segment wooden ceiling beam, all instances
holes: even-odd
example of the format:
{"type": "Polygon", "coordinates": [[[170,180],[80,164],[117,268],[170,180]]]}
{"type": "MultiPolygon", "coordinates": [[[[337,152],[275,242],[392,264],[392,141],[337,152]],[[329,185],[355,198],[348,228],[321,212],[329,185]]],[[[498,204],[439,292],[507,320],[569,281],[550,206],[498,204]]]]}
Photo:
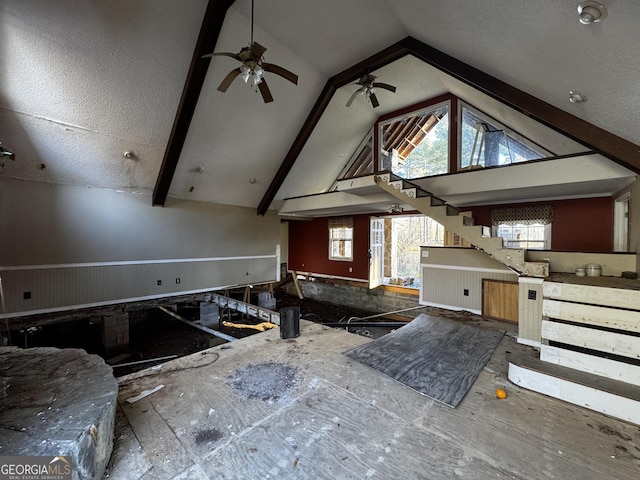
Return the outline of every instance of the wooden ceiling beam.
{"type": "Polygon", "coordinates": [[[640,174],[640,146],[618,136],[537,98],[473,67],[411,37],[403,39],[404,45],[415,57],[514,109],[519,112],[584,145],[590,149],[635,172],[640,174]]]}
{"type": "Polygon", "coordinates": [[[152,197],[152,205],[164,206],[188,132],[207,73],[211,58],[201,58],[206,54],[214,51],[227,11],[236,0],[209,0],[205,13],[187,77],[158,176],[152,197]]]}

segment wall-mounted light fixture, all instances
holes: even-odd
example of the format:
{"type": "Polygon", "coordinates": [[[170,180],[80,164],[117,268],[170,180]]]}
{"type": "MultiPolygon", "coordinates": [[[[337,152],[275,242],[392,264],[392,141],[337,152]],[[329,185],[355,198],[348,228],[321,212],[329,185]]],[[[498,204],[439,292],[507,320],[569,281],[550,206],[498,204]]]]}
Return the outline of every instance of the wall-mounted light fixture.
{"type": "Polygon", "coordinates": [[[195,189],[195,185],[194,185],[196,177],[196,174],[201,174],[205,172],[205,170],[203,166],[196,166],[198,167],[194,167],[191,171],[192,175],[191,176],[191,181],[192,185],[189,187],[188,192],[192,193],[195,189]]]}
{"type": "Polygon", "coordinates": [[[3,147],[1,141],[0,144],[0,167],[4,167],[7,159],[11,160],[15,160],[15,154],[11,151],[5,147],[3,147]]]}
{"type": "Polygon", "coordinates": [[[572,103],[581,103],[587,101],[586,96],[581,93],[576,91],[570,90],[569,93],[569,101],[572,103]]]}
{"type": "Polygon", "coordinates": [[[597,2],[593,1],[586,1],[579,4],[577,10],[579,15],[579,19],[582,24],[589,24],[596,23],[600,22],[606,18],[608,14],[605,6],[597,2]]]}

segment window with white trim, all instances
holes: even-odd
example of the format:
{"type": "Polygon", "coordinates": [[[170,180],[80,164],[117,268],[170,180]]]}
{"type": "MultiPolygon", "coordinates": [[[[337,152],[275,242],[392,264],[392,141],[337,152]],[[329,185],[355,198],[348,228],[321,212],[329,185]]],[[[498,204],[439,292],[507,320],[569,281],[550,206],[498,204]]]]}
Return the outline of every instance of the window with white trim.
{"type": "Polygon", "coordinates": [[[541,206],[493,209],[491,213],[493,234],[495,236],[503,238],[504,248],[517,248],[545,250],[551,248],[551,229],[553,218],[553,205],[543,205],[541,206]]]}
{"type": "Polygon", "coordinates": [[[329,233],[329,260],[349,261],[353,261],[353,217],[337,217],[328,219],[329,233]]]}

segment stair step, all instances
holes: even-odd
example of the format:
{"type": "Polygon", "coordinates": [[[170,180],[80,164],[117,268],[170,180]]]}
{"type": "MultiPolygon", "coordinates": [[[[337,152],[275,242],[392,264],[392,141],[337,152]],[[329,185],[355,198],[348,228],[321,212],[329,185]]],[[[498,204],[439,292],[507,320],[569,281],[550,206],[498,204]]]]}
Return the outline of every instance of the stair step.
{"type": "Polygon", "coordinates": [[[460,211],[458,208],[451,206],[453,205],[446,204],[446,215],[449,216],[458,216],[460,211]]]}
{"type": "Polygon", "coordinates": [[[549,262],[531,262],[527,261],[524,265],[523,274],[527,276],[538,277],[544,278],[549,276],[549,262]]]}
{"type": "Polygon", "coordinates": [[[593,410],[640,425],[640,386],[638,386],[566,367],[541,361],[532,350],[531,354],[515,353],[506,354],[509,367],[508,377],[516,385],[593,410]]]}
{"type": "MultiPolygon", "coordinates": [[[[483,229],[481,225],[466,225],[464,219],[468,217],[461,217],[461,226],[458,235],[466,240],[470,243],[475,244],[480,241],[483,237],[483,229]]],[[[496,243],[496,248],[502,247],[502,243],[496,243]]]]}
{"type": "Polygon", "coordinates": [[[472,217],[461,216],[459,209],[449,204],[412,183],[388,174],[376,175],[376,182],[381,188],[400,200],[442,224],[448,230],[466,240],[480,250],[519,273],[527,276],[540,277],[548,277],[548,263],[526,262],[524,249],[503,249],[503,239],[498,237],[491,237],[491,228],[484,226],[474,226],[472,217]],[[464,228],[475,228],[465,232],[464,228]]]}

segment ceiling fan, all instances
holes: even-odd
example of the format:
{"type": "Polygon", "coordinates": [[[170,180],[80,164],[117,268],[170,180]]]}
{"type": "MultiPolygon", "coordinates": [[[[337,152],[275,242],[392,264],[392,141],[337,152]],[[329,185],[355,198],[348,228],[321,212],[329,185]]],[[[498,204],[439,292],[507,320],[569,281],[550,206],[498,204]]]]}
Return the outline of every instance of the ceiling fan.
{"type": "Polygon", "coordinates": [[[366,74],[359,79],[356,85],[360,85],[360,88],[353,93],[345,106],[350,107],[357,95],[360,94],[366,95],[367,98],[371,103],[374,109],[380,105],[374,91],[378,88],[384,89],[395,93],[396,87],[385,83],[375,82],[377,77],[370,74],[366,74]]]}
{"type": "Polygon", "coordinates": [[[251,1],[251,44],[247,47],[243,47],[239,53],[223,52],[213,53],[205,55],[201,58],[209,58],[215,56],[227,56],[235,59],[241,62],[241,66],[228,73],[216,90],[218,90],[225,93],[235,78],[239,76],[247,83],[251,82],[252,86],[257,87],[260,92],[265,103],[273,102],[272,95],[264,77],[264,73],[268,72],[276,74],[297,85],[298,81],[298,76],[286,69],[277,65],[264,62],[264,53],[267,49],[253,40],[254,14],[254,0],[251,1]]]}

